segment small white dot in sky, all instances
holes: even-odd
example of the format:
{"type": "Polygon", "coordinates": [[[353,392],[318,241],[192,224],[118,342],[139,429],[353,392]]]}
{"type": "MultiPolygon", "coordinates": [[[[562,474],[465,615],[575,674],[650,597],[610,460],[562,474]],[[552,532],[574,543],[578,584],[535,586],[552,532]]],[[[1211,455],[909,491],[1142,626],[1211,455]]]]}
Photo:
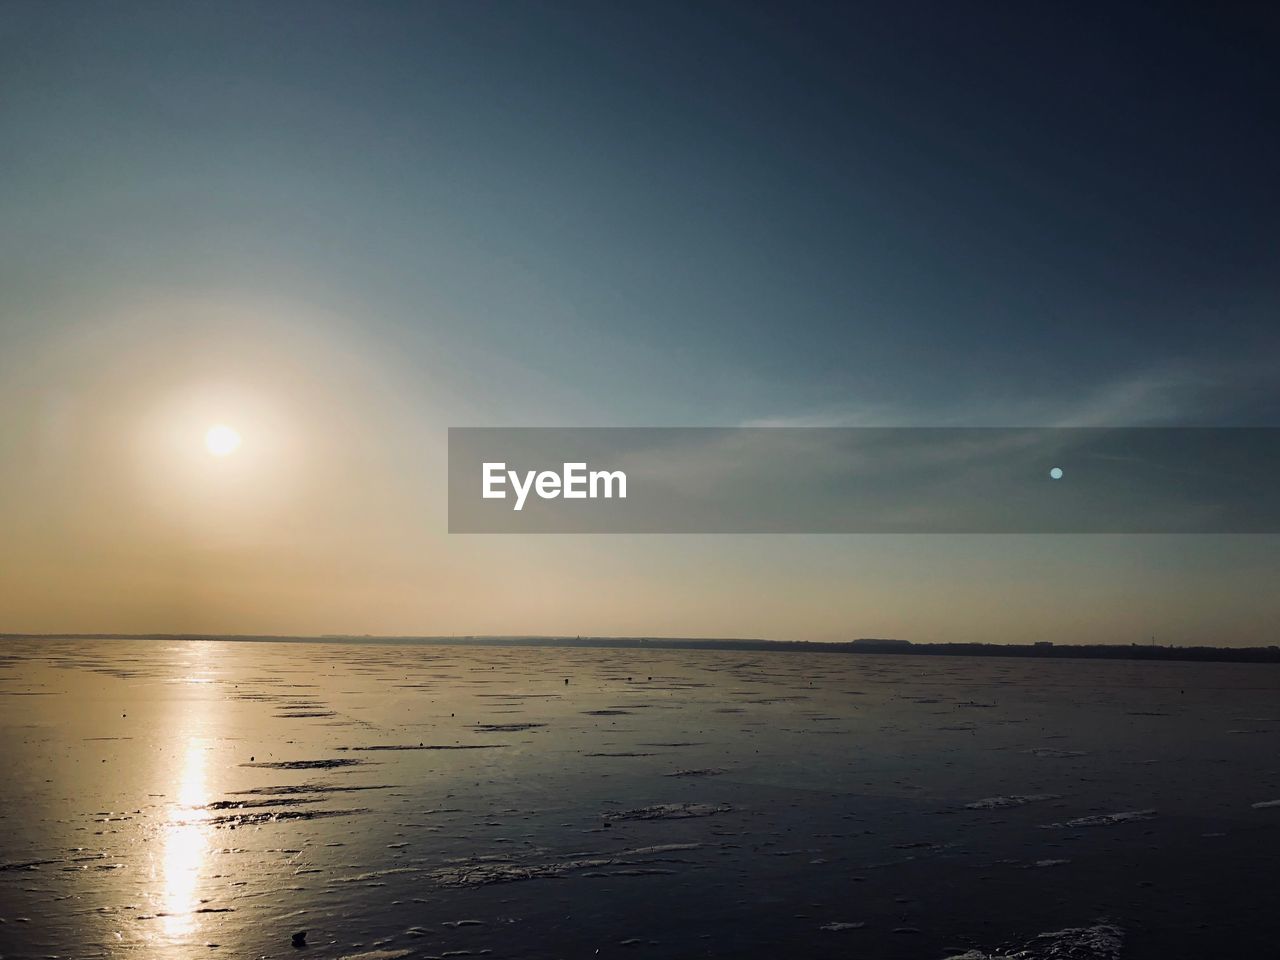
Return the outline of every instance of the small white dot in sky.
{"type": "Polygon", "coordinates": [[[1056,466],[1050,469],[1049,474],[1052,479],[1057,480],[1063,478],[1063,470],[1059,467],[1056,466]]]}

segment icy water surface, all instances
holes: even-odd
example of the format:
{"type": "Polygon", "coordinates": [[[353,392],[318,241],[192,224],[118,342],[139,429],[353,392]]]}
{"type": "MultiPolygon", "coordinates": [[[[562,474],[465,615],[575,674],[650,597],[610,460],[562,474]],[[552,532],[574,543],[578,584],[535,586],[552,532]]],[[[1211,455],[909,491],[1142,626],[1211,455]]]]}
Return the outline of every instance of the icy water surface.
{"type": "Polygon", "coordinates": [[[1280,670],[1270,666],[689,651],[101,640],[7,642],[0,651],[0,817],[0,955],[5,957],[292,958],[561,957],[1136,958],[1276,956],[1280,937],[1280,670]]]}

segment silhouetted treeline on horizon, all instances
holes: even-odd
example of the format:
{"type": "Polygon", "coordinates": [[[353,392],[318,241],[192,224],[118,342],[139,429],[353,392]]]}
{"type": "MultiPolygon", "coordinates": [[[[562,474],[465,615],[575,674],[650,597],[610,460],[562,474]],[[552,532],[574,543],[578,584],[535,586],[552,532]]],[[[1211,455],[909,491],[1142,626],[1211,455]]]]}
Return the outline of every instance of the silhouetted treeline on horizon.
{"type": "Polygon", "coordinates": [[[847,642],[788,641],[758,639],[716,638],[503,636],[410,636],[332,635],[313,636],[178,634],[7,634],[0,634],[0,639],[122,639],[184,641],[285,642],[516,646],[551,646],[620,648],[690,649],[926,656],[1024,657],[1051,659],[1079,659],[1163,660],[1216,662],[1280,663],[1280,646],[1250,647],[1179,646],[1147,644],[1073,644],[921,643],[885,638],[861,638],[847,642]]]}

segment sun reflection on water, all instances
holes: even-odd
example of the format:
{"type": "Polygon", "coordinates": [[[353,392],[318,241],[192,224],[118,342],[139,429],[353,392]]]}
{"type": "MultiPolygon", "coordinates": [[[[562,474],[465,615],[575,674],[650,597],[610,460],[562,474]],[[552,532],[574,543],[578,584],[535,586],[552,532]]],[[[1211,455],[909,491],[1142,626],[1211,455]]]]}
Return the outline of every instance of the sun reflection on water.
{"type": "Polygon", "coordinates": [[[160,933],[169,940],[188,941],[194,938],[200,928],[201,881],[210,851],[211,834],[210,813],[206,808],[212,799],[209,781],[209,759],[216,742],[209,727],[210,713],[217,701],[210,699],[206,666],[207,649],[204,644],[194,644],[187,652],[188,661],[177,677],[191,694],[184,694],[172,703],[177,714],[172,718],[178,734],[172,742],[179,746],[179,754],[169,775],[168,798],[159,840],[162,845],[155,878],[158,882],[156,910],[160,933]]]}
{"type": "Polygon", "coordinates": [[[194,737],[188,741],[176,794],[176,802],[168,811],[170,821],[165,828],[162,868],[162,912],[163,930],[168,936],[176,938],[191,935],[196,925],[194,912],[198,907],[198,883],[208,846],[208,811],[200,809],[209,802],[206,784],[206,754],[208,748],[202,738],[194,737]]]}

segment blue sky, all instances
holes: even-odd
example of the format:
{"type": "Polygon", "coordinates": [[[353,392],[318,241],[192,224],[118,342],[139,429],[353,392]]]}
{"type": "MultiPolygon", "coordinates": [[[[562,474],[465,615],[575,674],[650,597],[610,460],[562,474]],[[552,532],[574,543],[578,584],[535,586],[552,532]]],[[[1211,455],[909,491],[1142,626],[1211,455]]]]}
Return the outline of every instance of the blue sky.
{"type": "MultiPolygon", "coordinates": [[[[132,429],[130,417],[190,382],[235,382],[263,394],[289,382],[300,433],[359,435],[331,451],[352,479],[345,493],[333,470],[326,489],[350,526],[368,539],[366,569],[400,585],[421,582],[418,567],[382,568],[386,557],[426,553],[452,572],[502,562],[499,548],[441,538],[438,462],[448,424],[1080,424],[1274,424],[1280,405],[1274,369],[1280,150],[1273,16],[1261,10],[1115,10],[1112,5],[999,6],[518,3],[9,5],[1,33],[0,354],[10,515],[42,499],[46,517],[67,517],[84,492],[48,490],[44,473],[102,467],[83,443],[49,461],[48,422],[73,419],[85,435],[132,429]],[[385,513],[356,508],[371,484],[387,488],[385,513]]],[[[614,549],[620,584],[640,577],[677,545],[564,543],[535,548],[561,610],[580,602],[582,569],[614,549]]],[[[753,621],[715,613],[756,588],[729,546],[699,542],[724,603],[677,602],[699,632],[778,633],[787,610],[753,621]]],[[[1159,607],[1164,563],[1207,577],[1226,551],[1248,572],[1270,545],[1195,547],[1164,541],[1139,548],[1166,556],[1143,574],[1145,604],[1159,607]]],[[[267,602],[232,617],[197,588],[182,613],[110,612],[123,625],[256,627],[267,602]]],[[[469,631],[465,608],[438,616],[430,598],[388,617],[343,607],[341,629],[469,631]]],[[[645,632],[645,618],[593,612],[580,630],[524,600],[511,606],[510,631],[645,632]]],[[[839,569],[862,570],[865,541],[817,548],[760,541],[761,563],[780,578],[811,550],[842,551],[839,569]]],[[[1117,563],[1113,548],[1086,549],[1075,575],[1084,589],[1117,563]]],[[[886,579],[886,608],[909,610],[911,564],[886,579]]],[[[915,546],[918,568],[945,579],[944,547],[915,546]]],[[[88,531],[50,542],[49,577],[88,531]]],[[[322,593],[337,564],[296,589],[303,598],[322,593]]],[[[15,625],[54,623],[42,600],[15,625]]],[[[76,568],[87,589],[108,589],[89,562],[76,568]]],[[[271,624],[311,630],[314,618],[278,614],[271,624]]],[[[1013,568],[988,544],[993,581],[1013,568]]],[[[804,635],[839,637],[837,617],[804,635]]],[[[212,592],[242,611],[234,585],[212,592]]],[[[43,527],[9,519],[36,542],[43,527]]],[[[651,594],[685,589],[658,577],[651,594]]]]}

